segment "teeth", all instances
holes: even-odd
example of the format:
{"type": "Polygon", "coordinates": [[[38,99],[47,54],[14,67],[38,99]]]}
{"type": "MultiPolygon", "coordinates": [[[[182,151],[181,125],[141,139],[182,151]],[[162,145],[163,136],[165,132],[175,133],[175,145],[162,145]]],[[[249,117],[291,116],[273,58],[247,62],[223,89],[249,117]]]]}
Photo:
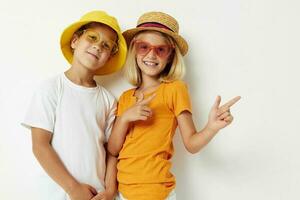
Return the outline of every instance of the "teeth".
{"type": "Polygon", "coordinates": [[[158,64],[154,62],[144,61],[144,65],[145,64],[149,66],[156,66],[158,64]]]}

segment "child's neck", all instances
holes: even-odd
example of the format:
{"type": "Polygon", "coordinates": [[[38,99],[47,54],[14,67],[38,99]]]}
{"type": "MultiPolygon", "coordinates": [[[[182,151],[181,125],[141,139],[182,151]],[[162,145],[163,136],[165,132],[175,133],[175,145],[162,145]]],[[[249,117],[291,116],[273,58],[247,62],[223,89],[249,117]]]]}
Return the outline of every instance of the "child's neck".
{"type": "Polygon", "coordinates": [[[142,77],[142,83],[139,87],[140,90],[144,90],[148,88],[156,87],[156,86],[160,85],[160,83],[159,79],[155,77],[143,76],[142,77]]]}
{"type": "Polygon", "coordinates": [[[80,70],[74,67],[71,67],[70,69],[65,72],[66,77],[71,81],[76,84],[79,85],[86,87],[95,87],[97,85],[94,79],[93,78],[94,76],[95,75],[88,72],[80,70]]]}

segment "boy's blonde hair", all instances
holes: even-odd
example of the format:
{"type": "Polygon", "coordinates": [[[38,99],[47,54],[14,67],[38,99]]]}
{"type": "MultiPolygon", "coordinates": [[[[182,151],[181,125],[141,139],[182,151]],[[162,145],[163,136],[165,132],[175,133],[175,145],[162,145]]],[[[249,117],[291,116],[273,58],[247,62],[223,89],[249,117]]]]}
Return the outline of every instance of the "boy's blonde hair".
{"type": "MultiPolygon", "coordinates": [[[[181,79],[184,76],[185,72],[185,66],[184,62],[183,57],[175,41],[169,36],[163,33],[156,31],[140,31],[134,38],[135,38],[139,35],[146,32],[155,32],[159,33],[166,39],[168,43],[174,46],[174,52],[170,55],[171,61],[168,62],[165,67],[163,71],[160,73],[159,78],[160,82],[172,82],[172,81],[181,79]]],[[[129,50],[127,54],[127,58],[124,67],[124,74],[125,76],[132,85],[136,86],[140,86],[142,82],[141,72],[136,61],[136,52],[134,46],[134,39],[133,39],[130,44],[129,46],[129,50]]]]}

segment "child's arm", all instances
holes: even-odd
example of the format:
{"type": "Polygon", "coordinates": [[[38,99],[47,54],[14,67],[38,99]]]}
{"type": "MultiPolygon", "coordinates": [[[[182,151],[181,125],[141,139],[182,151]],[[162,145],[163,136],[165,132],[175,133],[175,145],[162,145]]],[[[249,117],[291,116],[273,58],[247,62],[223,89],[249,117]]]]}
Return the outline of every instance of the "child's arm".
{"type": "Polygon", "coordinates": [[[236,97],[227,103],[220,107],[219,107],[221,99],[218,95],[215,103],[212,108],[210,112],[208,122],[204,129],[199,132],[196,131],[192,117],[191,113],[187,111],[182,112],[177,118],[178,124],[185,148],[191,153],[196,153],[202,149],[206,144],[210,142],[212,138],[216,135],[219,130],[229,125],[233,121],[233,117],[230,113],[230,107],[238,101],[240,97],[236,97]]]}
{"type": "Polygon", "coordinates": [[[112,132],[110,136],[108,141],[108,145],[107,149],[110,153],[110,154],[114,156],[118,156],[119,153],[125,140],[126,135],[129,127],[129,120],[128,122],[125,118],[124,120],[124,115],[117,117],[115,122],[113,126],[112,132]]]}
{"type": "Polygon", "coordinates": [[[144,121],[148,119],[152,114],[151,109],[147,106],[150,102],[155,96],[155,94],[137,103],[125,111],[121,116],[117,117],[115,123],[113,127],[112,132],[108,141],[108,151],[114,156],[118,156],[119,153],[122,147],[124,142],[131,122],[142,120],[144,121]]]}
{"type": "Polygon", "coordinates": [[[113,156],[107,151],[107,162],[106,167],[105,186],[105,191],[99,193],[93,198],[90,200],[96,200],[100,199],[107,200],[113,200],[117,193],[117,167],[116,169],[117,162],[117,158],[113,156]]]}
{"type": "Polygon", "coordinates": [[[107,153],[107,167],[106,171],[105,184],[106,190],[114,195],[116,194],[117,190],[117,166],[116,168],[117,162],[117,158],[113,156],[108,152],[107,153]]]}
{"type": "Polygon", "coordinates": [[[94,188],[88,185],[77,182],[73,176],[69,173],[65,167],[57,154],[53,148],[50,143],[52,137],[51,133],[43,129],[37,128],[32,128],[32,149],[35,156],[41,165],[50,177],[64,189],[70,196],[71,200],[90,200],[98,192],[94,188]]]}

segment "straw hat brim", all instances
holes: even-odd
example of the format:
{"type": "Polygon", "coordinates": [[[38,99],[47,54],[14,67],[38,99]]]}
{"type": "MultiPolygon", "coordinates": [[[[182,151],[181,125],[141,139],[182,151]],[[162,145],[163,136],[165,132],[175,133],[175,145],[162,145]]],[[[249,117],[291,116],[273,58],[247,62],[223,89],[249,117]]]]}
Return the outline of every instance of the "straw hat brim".
{"type": "Polygon", "coordinates": [[[127,51],[127,47],[125,39],[122,34],[108,23],[104,23],[106,22],[104,21],[85,20],[87,21],[82,21],[76,22],[67,27],[62,33],[60,43],[62,52],[64,56],[71,65],[73,58],[73,53],[71,47],[71,40],[73,36],[74,33],[82,26],[92,22],[97,22],[108,25],[110,27],[115,30],[118,35],[118,52],[110,58],[108,62],[103,66],[96,71],[94,75],[104,75],[112,73],[117,71],[121,69],[125,63],[127,51]]]}
{"type": "Polygon", "coordinates": [[[168,35],[169,36],[174,39],[175,43],[176,42],[179,49],[182,55],[185,55],[188,51],[188,45],[185,39],[178,34],[166,29],[155,27],[138,27],[136,28],[130,29],[124,32],[123,31],[123,36],[124,36],[128,46],[134,37],[138,32],[149,30],[157,31],[168,35]]]}

